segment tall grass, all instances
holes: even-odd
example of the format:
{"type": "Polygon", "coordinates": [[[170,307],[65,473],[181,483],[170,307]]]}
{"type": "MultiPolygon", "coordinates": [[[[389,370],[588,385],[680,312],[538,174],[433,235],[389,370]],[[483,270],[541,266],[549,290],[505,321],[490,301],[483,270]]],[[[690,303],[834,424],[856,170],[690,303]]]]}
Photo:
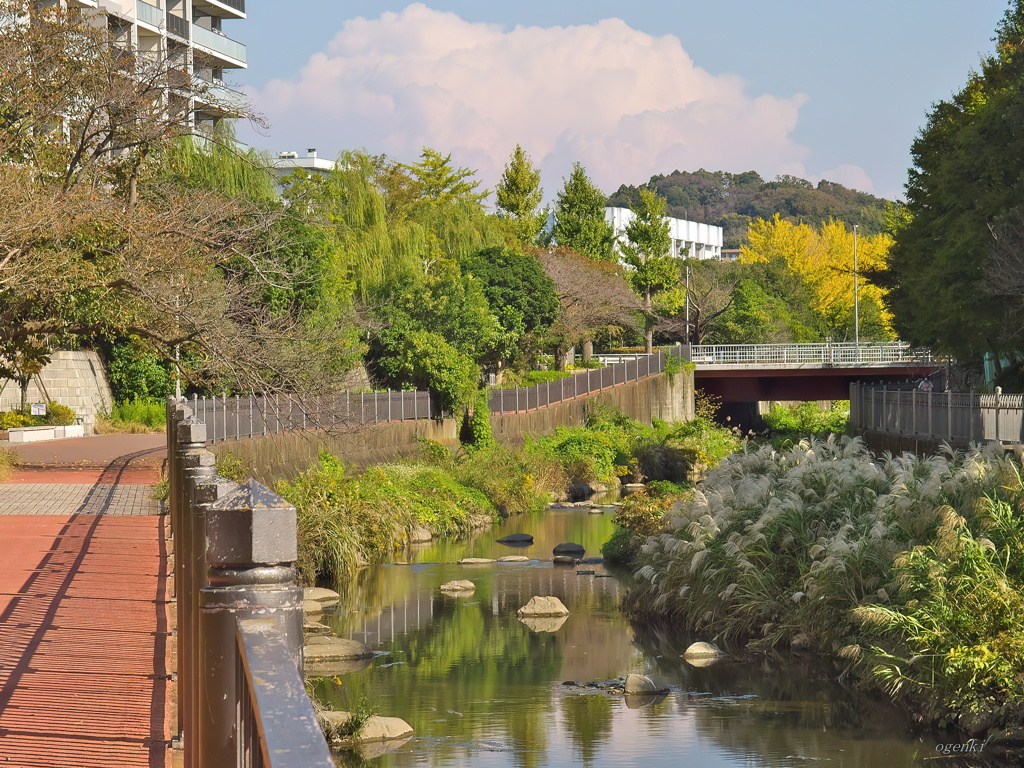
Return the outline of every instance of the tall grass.
{"type": "Polygon", "coordinates": [[[933,719],[950,723],[957,712],[1014,712],[1024,697],[1024,550],[1024,498],[1017,466],[998,446],[925,458],[908,455],[875,460],[858,439],[809,439],[782,451],[751,447],[721,462],[691,499],[666,517],[664,530],[646,539],[639,554],[638,585],[630,600],[637,613],[669,617],[686,629],[759,650],[799,640],[850,660],[856,669],[892,694],[922,704],[933,719]]]}

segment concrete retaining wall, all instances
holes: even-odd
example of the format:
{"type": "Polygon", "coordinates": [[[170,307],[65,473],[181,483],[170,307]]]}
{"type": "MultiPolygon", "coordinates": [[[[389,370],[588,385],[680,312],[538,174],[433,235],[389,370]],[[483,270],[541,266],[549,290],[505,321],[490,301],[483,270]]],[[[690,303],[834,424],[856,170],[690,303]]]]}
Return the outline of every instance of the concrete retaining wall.
{"type": "Polygon", "coordinates": [[[683,371],[670,378],[667,374],[660,374],[613,387],[590,396],[584,396],[548,407],[525,413],[491,415],[491,423],[495,438],[500,442],[511,445],[523,445],[526,435],[541,436],[552,434],[558,427],[579,426],[585,424],[588,415],[599,405],[609,406],[640,422],[650,425],[654,417],[669,422],[684,422],[693,419],[693,371],[683,371]]]}
{"type": "MultiPolygon", "coordinates": [[[[282,433],[219,443],[209,449],[219,457],[231,453],[252,469],[252,476],[271,489],[279,479],[291,480],[314,464],[320,451],[326,451],[359,468],[404,457],[415,458],[420,456],[419,438],[433,440],[453,449],[459,448],[458,433],[460,425],[454,418],[437,421],[421,419],[368,425],[352,432],[336,433],[317,431],[282,433]]],[[[492,428],[496,439],[504,444],[523,445],[526,435],[541,436],[553,433],[558,426],[578,426],[584,424],[588,415],[598,403],[610,406],[648,425],[655,417],[667,421],[687,421],[693,418],[693,375],[689,370],[670,376],[662,374],[623,384],[595,394],[527,413],[491,415],[492,428]]]]}
{"type": "MultiPolygon", "coordinates": [[[[53,353],[51,361],[31,382],[28,392],[28,403],[44,403],[53,401],[72,408],[80,419],[86,434],[92,434],[97,414],[110,410],[112,397],[104,366],[98,354],[93,351],[58,351],[53,353]]],[[[20,407],[20,390],[15,381],[0,381],[0,412],[20,407]]]]}

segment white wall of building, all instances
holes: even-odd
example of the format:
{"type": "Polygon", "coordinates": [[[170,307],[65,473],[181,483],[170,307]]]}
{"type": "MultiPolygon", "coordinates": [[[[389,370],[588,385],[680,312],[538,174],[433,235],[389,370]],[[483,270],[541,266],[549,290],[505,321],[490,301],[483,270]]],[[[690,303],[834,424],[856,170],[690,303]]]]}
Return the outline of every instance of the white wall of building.
{"type": "MultiPolygon", "coordinates": [[[[672,240],[671,255],[678,258],[709,259],[721,259],[724,233],[721,227],[692,221],[666,217],[670,227],[669,232],[672,240]]],[[[606,221],[613,227],[617,241],[625,241],[625,229],[635,218],[634,212],[628,208],[609,207],[605,209],[606,221]]]]}

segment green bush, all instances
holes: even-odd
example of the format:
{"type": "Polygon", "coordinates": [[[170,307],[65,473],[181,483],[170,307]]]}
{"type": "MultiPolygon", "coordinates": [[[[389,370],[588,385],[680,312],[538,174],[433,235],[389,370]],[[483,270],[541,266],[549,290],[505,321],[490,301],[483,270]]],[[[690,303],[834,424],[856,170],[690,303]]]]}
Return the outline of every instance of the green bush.
{"type": "Polygon", "coordinates": [[[452,475],[463,485],[479,490],[492,502],[502,515],[508,515],[543,510],[553,494],[563,490],[566,484],[565,476],[557,459],[549,453],[535,447],[519,450],[493,443],[488,446],[461,455],[451,466],[452,475]]]}
{"type": "Polygon", "coordinates": [[[8,411],[0,413],[0,428],[5,430],[22,427],[36,426],[40,425],[39,417],[33,417],[20,411],[8,411]]]}
{"type": "Polygon", "coordinates": [[[76,421],[76,415],[73,409],[67,406],[54,402],[47,403],[46,415],[45,419],[47,424],[58,426],[67,426],[74,425],[76,421]]]}
{"type": "Polygon", "coordinates": [[[110,414],[110,418],[115,421],[142,424],[151,428],[160,428],[166,426],[166,403],[161,399],[137,397],[112,406],[110,414]]]}
{"type": "Polygon", "coordinates": [[[793,407],[773,405],[768,414],[763,417],[766,424],[776,435],[803,437],[812,436],[824,436],[831,433],[844,434],[847,428],[849,416],[849,401],[833,401],[828,408],[821,408],[816,402],[805,402],[793,407]]]}
{"type": "Polygon", "coordinates": [[[544,383],[555,381],[573,376],[573,372],[567,371],[543,370],[530,370],[518,376],[509,376],[501,387],[502,388],[529,387],[544,383]]]}

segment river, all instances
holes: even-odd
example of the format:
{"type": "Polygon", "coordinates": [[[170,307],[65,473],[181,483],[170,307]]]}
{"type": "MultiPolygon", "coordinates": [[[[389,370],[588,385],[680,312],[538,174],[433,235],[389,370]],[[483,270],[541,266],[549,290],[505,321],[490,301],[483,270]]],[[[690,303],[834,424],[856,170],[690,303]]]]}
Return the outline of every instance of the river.
{"type": "MultiPolygon", "coordinates": [[[[885,703],[858,698],[832,681],[828,670],[810,661],[788,663],[724,661],[706,668],[693,667],[680,656],[691,641],[711,639],[631,626],[619,609],[628,587],[601,565],[553,566],[550,550],[559,542],[576,541],[595,557],[612,532],[611,511],[595,514],[585,509],[553,509],[541,515],[518,516],[468,541],[422,544],[407,554],[407,562],[366,568],[352,584],[339,612],[324,619],[338,635],[366,642],[379,654],[364,669],[317,680],[315,694],[336,709],[348,709],[362,697],[378,714],[403,718],[415,728],[415,736],[395,750],[367,761],[374,766],[463,766],[480,768],[580,766],[619,768],[629,766],[770,767],[824,765],[848,768],[973,764],[959,757],[939,757],[936,747],[942,737],[913,735],[905,718],[885,703]],[[576,684],[613,681],[632,672],[654,675],[670,686],[670,694],[652,704],[576,684]],[[535,595],[557,595],[572,613],[555,632],[535,632],[516,618],[516,611],[535,595]],[[512,554],[537,558],[530,562],[459,566],[456,561],[465,557],[495,558],[512,554]],[[470,579],[477,587],[470,596],[443,595],[437,587],[452,579],[470,579]],[[498,537],[517,532],[533,534],[536,542],[528,548],[514,548],[496,543],[498,537]]],[[[360,755],[345,755],[342,764],[363,765],[360,755]]]]}

